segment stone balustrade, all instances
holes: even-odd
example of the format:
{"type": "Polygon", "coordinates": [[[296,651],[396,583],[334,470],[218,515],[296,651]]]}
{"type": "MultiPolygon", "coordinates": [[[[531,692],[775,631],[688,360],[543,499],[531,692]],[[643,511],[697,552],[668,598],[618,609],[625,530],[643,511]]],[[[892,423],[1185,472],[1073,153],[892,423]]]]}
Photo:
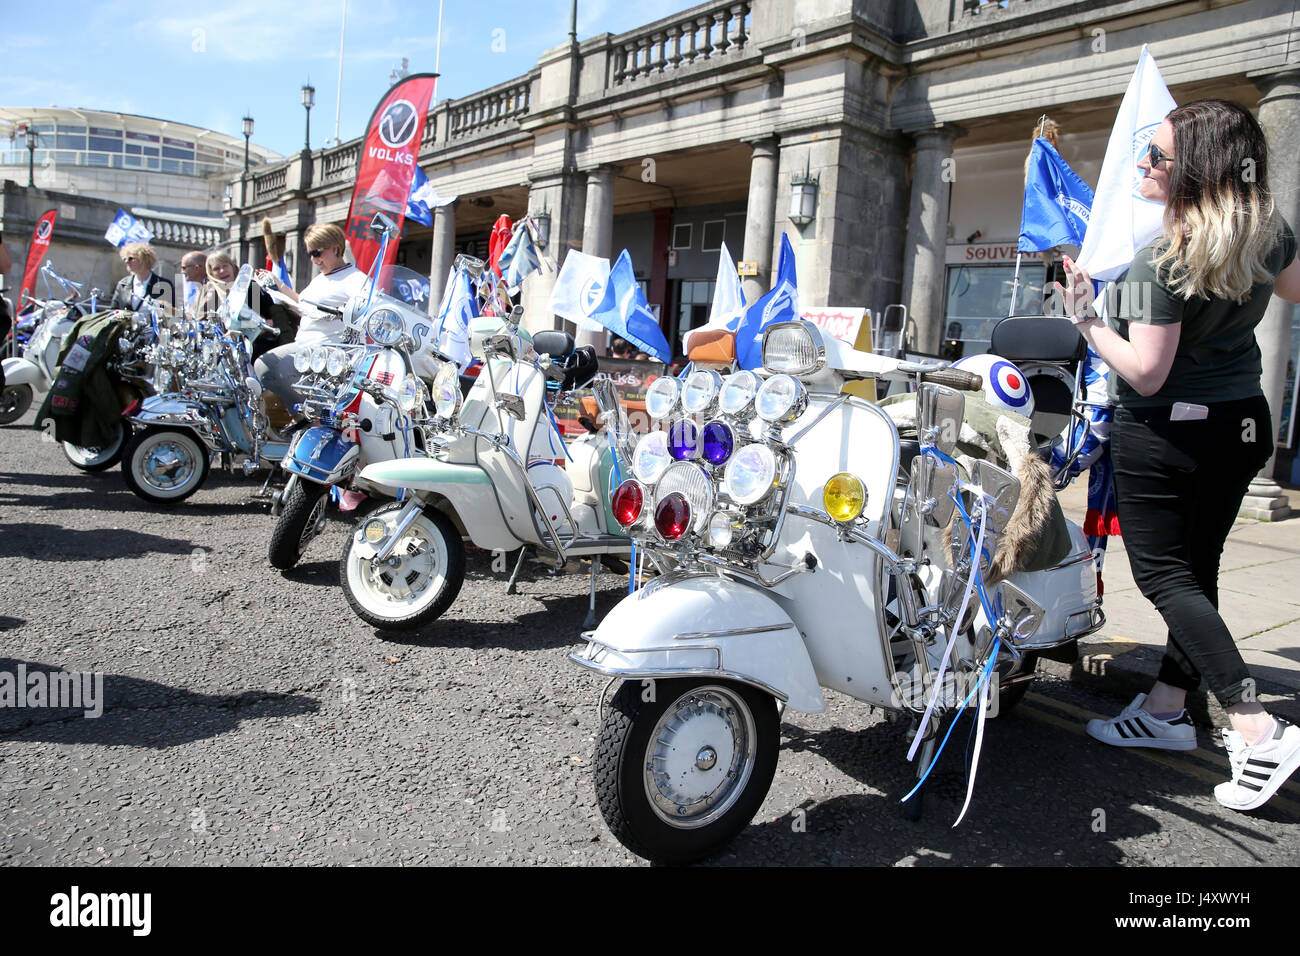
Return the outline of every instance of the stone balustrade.
{"type": "Polygon", "coordinates": [[[615,87],[641,79],[660,76],[680,68],[745,52],[750,36],[750,3],[715,3],[704,5],[614,38],[611,42],[614,58],[612,81],[615,87]]]}
{"type": "Polygon", "coordinates": [[[287,183],[288,167],[287,163],[255,176],[253,180],[253,197],[255,201],[259,201],[275,197],[284,191],[287,183]]]}
{"type": "Polygon", "coordinates": [[[139,220],[153,235],[153,243],[198,249],[215,247],[224,242],[226,237],[226,230],[212,227],[149,217],[144,217],[139,220]]]}
{"type": "Polygon", "coordinates": [[[486,130],[499,128],[503,124],[517,121],[529,112],[531,104],[531,90],[534,77],[530,74],[500,84],[474,96],[446,104],[449,118],[448,138],[453,140],[471,136],[486,130]]]}

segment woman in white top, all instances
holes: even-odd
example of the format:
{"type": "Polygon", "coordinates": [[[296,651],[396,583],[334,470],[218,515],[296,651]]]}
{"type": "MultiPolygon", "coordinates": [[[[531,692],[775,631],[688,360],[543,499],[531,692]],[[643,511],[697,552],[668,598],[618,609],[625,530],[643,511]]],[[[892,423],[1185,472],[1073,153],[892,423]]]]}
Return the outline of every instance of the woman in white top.
{"type": "MultiPolygon", "coordinates": [[[[339,226],[318,224],[307,228],[304,238],[308,253],[319,272],[301,292],[297,292],[265,270],[258,272],[259,279],[267,277],[286,298],[312,305],[341,310],[352,296],[360,292],[366,281],[366,275],[343,259],[346,240],[343,230],[339,226]]],[[[330,315],[320,315],[309,308],[305,309],[295,342],[272,349],[260,357],[255,364],[255,371],[263,387],[280,397],[290,410],[302,399],[291,386],[299,377],[294,367],[294,357],[299,348],[342,339],[345,327],[341,319],[330,315]]]]}

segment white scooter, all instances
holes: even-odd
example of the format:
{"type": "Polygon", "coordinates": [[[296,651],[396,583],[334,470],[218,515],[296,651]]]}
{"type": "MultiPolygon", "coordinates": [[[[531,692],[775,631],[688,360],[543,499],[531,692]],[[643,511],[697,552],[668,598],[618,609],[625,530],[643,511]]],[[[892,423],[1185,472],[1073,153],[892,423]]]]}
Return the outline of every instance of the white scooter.
{"type": "Polygon", "coordinates": [[[43,314],[20,355],[3,359],[4,388],[0,398],[0,425],[9,424],[21,418],[31,406],[37,393],[44,393],[52,387],[58,366],[58,358],[64,337],[79,318],[94,311],[100,290],[92,290],[88,306],[78,301],[81,285],[58,275],[47,261],[40,270],[47,290],[47,301],[36,301],[43,314]],[[49,284],[51,279],[62,286],[65,296],[61,302],[51,294],[49,284]]]}
{"type": "MultiPolygon", "coordinates": [[[[572,336],[559,330],[528,334],[517,326],[523,310],[516,308],[508,319],[482,318],[471,327],[470,351],[485,364],[474,385],[463,399],[456,365],[445,363],[433,380],[433,399],[438,419],[423,424],[429,456],[374,463],[360,472],[362,480],[406,494],[405,501],[379,510],[362,521],[347,543],[340,565],[341,582],[353,611],[371,626],[412,630],[433,621],[449,607],[462,585],[465,562],[463,537],[484,550],[521,551],[509,585],[511,590],[528,547],[551,553],[561,566],[570,557],[592,557],[592,601],[601,556],[628,554],[630,542],[609,511],[610,474],[618,468],[605,430],[565,445],[551,416],[547,391],[564,392],[585,386],[596,374],[596,359],[591,349],[575,349],[572,336]]],[[[595,391],[607,423],[627,429],[611,385],[595,391]]]]}
{"type": "MultiPolygon", "coordinates": [[[[593,763],[601,814],[626,847],[654,861],[685,862],[709,855],[735,836],[757,812],[773,779],[780,742],[780,711],[823,712],[823,686],[914,720],[918,777],[932,766],[942,715],[1000,699],[1005,709],[1024,691],[1036,653],[1074,641],[1102,624],[1092,556],[1080,531],[1056,511],[1055,551],[1034,561],[1005,549],[1018,535],[1020,480],[985,458],[957,462],[980,403],[935,382],[978,389],[978,375],[853,350],[804,321],[770,325],[764,336],[762,372],[695,371],[684,380],[660,379],[646,393],[647,412],[668,427],[642,436],[631,453],[632,473],[613,494],[613,511],[661,576],[618,603],[571,660],[622,684],[606,708],[593,763]],[[918,384],[914,421],[920,441],[900,442],[899,426],[885,408],[841,390],[862,378],[918,384]]],[[[1028,422],[996,421],[1005,450],[1018,439],[1022,477],[1045,465],[1029,461],[1028,422]]],[[[1055,506],[1050,478],[1033,482],[1033,494],[1055,506]]]]}

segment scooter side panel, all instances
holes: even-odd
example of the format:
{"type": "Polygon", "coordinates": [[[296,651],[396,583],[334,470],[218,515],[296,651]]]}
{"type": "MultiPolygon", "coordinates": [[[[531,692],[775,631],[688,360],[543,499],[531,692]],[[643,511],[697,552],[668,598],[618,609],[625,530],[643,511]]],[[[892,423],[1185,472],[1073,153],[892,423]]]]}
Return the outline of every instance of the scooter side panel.
{"type": "Polygon", "coordinates": [[[283,468],[312,482],[323,484],[334,484],[342,482],[356,465],[361,450],[355,442],[350,441],[335,429],[317,426],[301,433],[281,462],[283,468]]]}
{"type": "MultiPolygon", "coordinates": [[[[789,568],[810,553],[818,560],[815,572],[793,575],[771,593],[803,633],[820,683],[866,702],[888,705],[893,698],[893,666],[882,641],[885,597],[880,559],[863,545],[841,541],[836,530],[797,516],[787,516],[781,543],[769,563],[789,568]]],[[[839,471],[853,473],[864,483],[867,491],[866,516],[870,533],[879,538],[892,500],[898,457],[897,433],[891,421],[874,406],[854,404],[837,408],[796,442],[797,466],[790,502],[823,511],[822,491],[826,481],[839,471]]],[[[799,420],[785,428],[787,439],[812,422],[826,406],[826,399],[814,399],[799,420]]]]}
{"type": "Polygon", "coordinates": [[[1033,572],[1018,572],[1007,577],[1008,582],[1020,588],[1044,609],[1044,618],[1038,629],[1021,647],[1026,650],[1044,649],[1059,646],[1090,631],[1097,594],[1096,566],[1085,536],[1075,522],[1067,521],[1071,544],[1069,556],[1057,567],[1033,572]]]}
{"type": "Polygon", "coordinates": [[[3,360],[3,368],[6,385],[26,385],[43,390],[47,384],[44,374],[36,365],[22,357],[10,357],[3,360]]]}
{"type": "Polygon", "coordinates": [[[449,463],[427,458],[408,458],[370,464],[361,471],[360,479],[393,491],[401,488],[435,493],[447,499],[475,545],[487,549],[515,549],[521,544],[501,518],[490,476],[479,466],[449,463]]]}
{"type": "Polygon", "coordinates": [[[574,661],[600,673],[632,679],[694,675],[710,675],[748,683],[785,698],[792,709],[815,714],[826,709],[803,639],[787,614],[767,594],[751,586],[715,576],[661,578],[628,596],[605,616],[585,649],[571,656],[574,661]]]}

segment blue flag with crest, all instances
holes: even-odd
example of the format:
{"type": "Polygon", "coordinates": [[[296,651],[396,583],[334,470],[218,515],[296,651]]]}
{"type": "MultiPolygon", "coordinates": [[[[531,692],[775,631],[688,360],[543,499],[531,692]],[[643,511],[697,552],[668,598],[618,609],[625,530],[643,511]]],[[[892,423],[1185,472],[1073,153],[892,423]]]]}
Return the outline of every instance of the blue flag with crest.
{"type": "Polygon", "coordinates": [[[1026,182],[1018,252],[1040,252],[1064,245],[1082,246],[1094,197],[1092,189],[1075,173],[1045,138],[1034,139],[1026,182]]]}
{"type": "Polygon", "coordinates": [[[762,364],[762,338],[764,329],[773,323],[800,320],[800,311],[794,253],[787,236],[783,233],[776,280],[773,289],[747,308],[736,330],[735,345],[737,364],[742,369],[760,368],[762,364]]]}

